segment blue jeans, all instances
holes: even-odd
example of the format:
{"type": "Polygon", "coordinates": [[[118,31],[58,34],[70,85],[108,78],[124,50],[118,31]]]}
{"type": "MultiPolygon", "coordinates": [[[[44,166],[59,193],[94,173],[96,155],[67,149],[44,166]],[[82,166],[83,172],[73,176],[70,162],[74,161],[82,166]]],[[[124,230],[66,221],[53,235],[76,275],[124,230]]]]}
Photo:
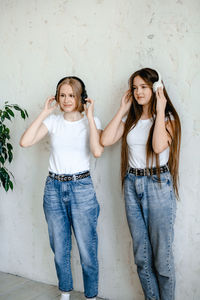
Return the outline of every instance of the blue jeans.
{"type": "Polygon", "coordinates": [[[157,175],[149,176],[138,176],[128,173],[125,178],[124,190],[125,196],[126,213],[130,231],[133,239],[133,247],[135,263],[137,266],[137,270],[146,300],[175,300],[175,273],[172,246],[174,235],[174,225],[176,210],[176,200],[174,194],[170,172],[160,174],[160,182],[157,175]]]}
{"type": "Polygon", "coordinates": [[[70,260],[72,243],[71,240],[71,228],[72,228],[76,239],[79,251],[83,275],[85,296],[89,298],[95,297],[98,293],[98,260],[97,256],[98,240],[96,229],[99,212],[99,205],[97,201],[92,181],[90,176],[83,179],[62,182],[48,176],[46,181],[43,206],[48,228],[50,243],[53,252],[59,285],[59,289],[62,291],[69,291],[73,289],[73,284],[70,260]]]}

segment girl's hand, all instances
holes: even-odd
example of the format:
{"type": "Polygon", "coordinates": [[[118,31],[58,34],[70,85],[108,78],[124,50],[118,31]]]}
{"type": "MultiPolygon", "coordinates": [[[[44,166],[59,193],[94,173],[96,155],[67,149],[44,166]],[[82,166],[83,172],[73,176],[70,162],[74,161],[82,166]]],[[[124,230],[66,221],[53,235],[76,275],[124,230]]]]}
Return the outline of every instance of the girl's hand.
{"type": "Polygon", "coordinates": [[[94,100],[93,100],[89,98],[85,99],[87,101],[87,102],[88,103],[84,104],[84,108],[86,115],[88,119],[91,118],[93,118],[94,108],[94,100]]]}
{"type": "Polygon", "coordinates": [[[43,111],[47,114],[49,115],[50,114],[58,107],[58,103],[57,102],[52,105],[52,104],[55,100],[55,97],[49,97],[45,102],[44,108],[43,111]]]}
{"type": "Polygon", "coordinates": [[[130,89],[129,90],[125,92],[124,96],[123,96],[121,101],[120,110],[122,110],[123,115],[126,115],[128,112],[131,106],[132,102],[132,95],[130,89]]]}
{"type": "Polygon", "coordinates": [[[159,87],[156,92],[156,96],[157,100],[156,109],[157,113],[160,112],[165,112],[166,105],[167,101],[164,95],[163,88],[161,87],[159,87]]]}

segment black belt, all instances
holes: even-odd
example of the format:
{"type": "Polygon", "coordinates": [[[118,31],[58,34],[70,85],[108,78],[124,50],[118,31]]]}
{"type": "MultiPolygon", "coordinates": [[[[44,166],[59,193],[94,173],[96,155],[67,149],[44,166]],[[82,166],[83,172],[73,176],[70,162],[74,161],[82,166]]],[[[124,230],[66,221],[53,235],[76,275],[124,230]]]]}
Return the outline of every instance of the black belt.
{"type": "Polygon", "coordinates": [[[88,171],[85,172],[80,174],[68,175],[60,175],[50,172],[49,173],[49,177],[53,178],[60,181],[73,181],[85,178],[89,176],[90,176],[90,172],[88,171]]]}
{"type": "MultiPolygon", "coordinates": [[[[154,175],[158,174],[158,168],[155,167],[151,168],[146,168],[142,169],[138,168],[131,168],[131,166],[128,170],[128,173],[135,174],[133,175],[140,176],[147,176],[154,175]]],[[[159,174],[164,173],[169,171],[169,169],[168,165],[163,165],[165,166],[160,166],[159,168],[160,172],[161,173],[159,174]]]]}

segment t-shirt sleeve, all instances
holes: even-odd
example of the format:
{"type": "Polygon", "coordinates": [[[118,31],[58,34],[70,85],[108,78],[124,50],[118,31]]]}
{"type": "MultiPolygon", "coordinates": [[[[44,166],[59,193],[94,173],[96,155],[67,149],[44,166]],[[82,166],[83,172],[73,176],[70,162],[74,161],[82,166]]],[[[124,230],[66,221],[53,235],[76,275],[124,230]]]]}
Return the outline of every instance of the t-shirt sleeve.
{"type": "Polygon", "coordinates": [[[43,122],[43,123],[47,128],[49,133],[52,133],[53,124],[55,119],[55,115],[49,115],[43,122]]]}
{"type": "Polygon", "coordinates": [[[101,122],[98,117],[94,117],[94,119],[96,126],[98,130],[102,130],[101,122]]]}

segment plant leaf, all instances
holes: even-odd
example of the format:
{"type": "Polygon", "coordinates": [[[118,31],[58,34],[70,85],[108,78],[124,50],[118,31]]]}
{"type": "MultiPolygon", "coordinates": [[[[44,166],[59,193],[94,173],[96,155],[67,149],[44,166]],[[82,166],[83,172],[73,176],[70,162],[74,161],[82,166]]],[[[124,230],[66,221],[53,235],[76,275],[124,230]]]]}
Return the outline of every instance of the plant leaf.
{"type": "Polygon", "coordinates": [[[24,111],[26,115],[27,118],[29,116],[27,110],[24,110],[24,111]]]}
{"type": "Polygon", "coordinates": [[[15,109],[16,110],[21,111],[21,110],[17,105],[13,105],[13,106],[15,109]]]}
{"type": "Polygon", "coordinates": [[[10,179],[9,181],[9,185],[11,189],[12,191],[13,189],[13,183],[10,179]]]}
{"type": "Polygon", "coordinates": [[[0,156],[0,161],[4,166],[5,161],[3,157],[4,156],[0,156]]]}
{"type": "Polygon", "coordinates": [[[15,116],[12,110],[8,108],[6,108],[6,110],[13,118],[15,116]]]}
{"type": "Polygon", "coordinates": [[[8,151],[8,158],[9,164],[13,159],[13,155],[11,151],[8,151]]]}
{"type": "Polygon", "coordinates": [[[1,116],[1,121],[3,122],[5,119],[5,117],[3,113],[1,116]]]}
{"type": "Polygon", "coordinates": [[[12,150],[13,148],[11,144],[9,143],[7,143],[7,146],[8,150],[12,150]]]}
{"type": "Polygon", "coordinates": [[[26,116],[23,110],[21,110],[21,116],[24,120],[26,117],[26,116]]]}
{"type": "Polygon", "coordinates": [[[4,113],[5,118],[7,118],[7,119],[11,120],[10,116],[5,110],[4,113]]]}

